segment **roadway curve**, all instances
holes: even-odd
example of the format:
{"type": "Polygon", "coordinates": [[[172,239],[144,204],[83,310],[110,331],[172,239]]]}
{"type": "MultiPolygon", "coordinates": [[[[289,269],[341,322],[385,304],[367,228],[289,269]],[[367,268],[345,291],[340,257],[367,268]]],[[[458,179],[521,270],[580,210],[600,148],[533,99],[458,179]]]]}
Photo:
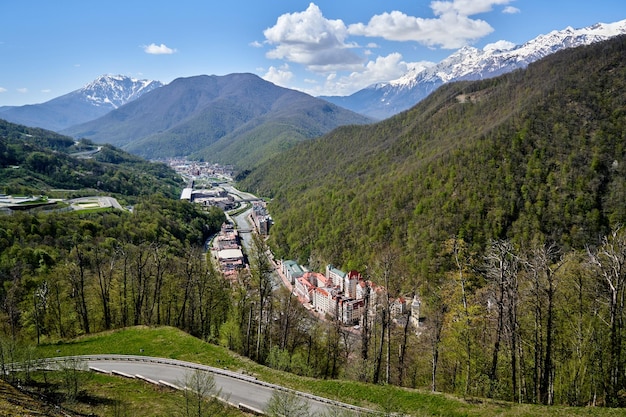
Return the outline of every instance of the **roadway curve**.
{"type": "Polygon", "coordinates": [[[220,391],[219,397],[237,407],[245,406],[260,411],[264,410],[274,391],[290,391],[295,393],[308,403],[310,411],[315,415],[337,408],[347,410],[353,410],[357,414],[371,414],[370,410],[308,394],[292,390],[276,385],[256,380],[252,377],[226,370],[178,360],[143,356],[123,355],[84,355],[82,356],[52,358],[44,361],[46,367],[61,366],[65,363],[76,363],[77,360],[93,371],[102,372],[122,376],[141,379],[145,381],[168,386],[182,387],[186,375],[196,370],[209,371],[215,376],[216,389],[220,391]]]}

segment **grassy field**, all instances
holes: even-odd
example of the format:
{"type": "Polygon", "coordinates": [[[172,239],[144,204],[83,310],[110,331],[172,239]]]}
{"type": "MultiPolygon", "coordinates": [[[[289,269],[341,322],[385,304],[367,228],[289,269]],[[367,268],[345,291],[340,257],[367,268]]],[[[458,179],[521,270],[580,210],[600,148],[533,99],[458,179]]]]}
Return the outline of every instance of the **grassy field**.
{"type": "MultiPolygon", "coordinates": [[[[151,385],[142,381],[92,373],[84,373],[80,383],[80,394],[71,400],[64,397],[63,376],[61,372],[47,372],[44,377],[43,372],[33,372],[29,383],[22,386],[29,392],[22,392],[0,379],[0,417],[31,417],[38,416],[61,417],[96,416],[107,417],[140,416],[165,417],[187,415],[188,407],[184,395],[180,392],[169,388],[151,385]],[[53,406],[59,403],[63,409],[53,406]]],[[[218,401],[206,401],[205,408],[216,411],[209,414],[223,417],[245,417],[249,415],[218,401]]]]}
{"type": "MultiPolygon", "coordinates": [[[[389,386],[374,385],[342,380],[320,380],[302,377],[274,370],[258,365],[223,348],[206,343],[174,328],[166,327],[153,328],[145,327],[134,327],[79,338],[74,340],[40,345],[37,349],[40,356],[45,357],[91,354],[124,354],[163,357],[188,361],[253,374],[262,380],[365,407],[408,414],[412,416],[488,417],[493,416],[511,417],[592,416],[626,416],[626,410],[588,407],[583,408],[527,405],[480,399],[463,399],[448,395],[389,386]]],[[[107,384],[114,384],[115,378],[99,375],[90,386],[89,391],[94,390],[98,397],[97,391],[107,384]]],[[[144,392],[157,389],[143,386],[140,382],[133,382],[133,388],[122,388],[123,393],[131,392],[138,397],[144,392]]],[[[167,401],[167,394],[159,397],[167,401]]],[[[141,404],[147,400],[137,399],[141,404]]],[[[112,392],[111,388],[104,392],[112,392]]]]}
{"type": "Polygon", "coordinates": [[[0,416],[6,417],[29,416],[46,416],[57,417],[66,416],[61,411],[54,408],[34,399],[18,390],[4,381],[0,380],[0,416]]]}

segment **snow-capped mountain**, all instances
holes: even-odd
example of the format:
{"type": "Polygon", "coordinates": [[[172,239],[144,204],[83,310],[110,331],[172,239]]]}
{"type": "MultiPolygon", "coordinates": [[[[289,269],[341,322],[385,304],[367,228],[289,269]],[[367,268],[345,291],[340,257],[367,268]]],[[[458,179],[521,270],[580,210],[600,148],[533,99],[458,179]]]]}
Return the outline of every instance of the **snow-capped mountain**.
{"type": "Polygon", "coordinates": [[[79,89],[41,104],[10,107],[3,107],[0,111],[0,118],[15,123],[57,131],[101,117],[108,112],[136,99],[146,93],[162,86],[162,82],[149,80],[140,80],[121,75],[103,75],[79,89]]]}
{"type": "Polygon", "coordinates": [[[410,72],[398,79],[383,83],[375,84],[346,97],[323,97],[327,100],[352,110],[375,118],[384,119],[413,106],[441,85],[451,81],[484,79],[500,75],[521,68],[548,55],[563,49],[585,45],[609,39],[614,36],[626,34],[626,19],[618,22],[607,24],[601,23],[581,29],[568,28],[539,36],[521,45],[509,47],[498,47],[498,44],[489,45],[482,49],[466,47],[460,49],[437,64],[418,71],[410,72]]]}
{"type": "Polygon", "coordinates": [[[70,94],[75,94],[82,97],[97,106],[102,106],[109,107],[109,110],[117,108],[139,97],[145,93],[162,86],[162,82],[151,80],[140,80],[121,75],[103,75],[80,89],[70,94]]]}

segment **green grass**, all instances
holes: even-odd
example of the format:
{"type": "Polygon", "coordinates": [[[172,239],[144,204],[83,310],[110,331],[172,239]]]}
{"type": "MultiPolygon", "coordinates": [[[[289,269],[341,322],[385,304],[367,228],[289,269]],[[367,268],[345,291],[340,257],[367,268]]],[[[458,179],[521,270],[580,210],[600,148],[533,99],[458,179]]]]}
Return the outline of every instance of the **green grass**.
{"type": "Polygon", "coordinates": [[[62,341],[41,344],[36,348],[41,357],[101,354],[119,354],[161,357],[190,361],[223,368],[227,367],[231,370],[242,366],[249,361],[238,358],[226,349],[204,342],[177,329],[170,327],[151,327],[139,326],[130,328],[110,331],[82,337],[66,342],[62,341]]]}
{"type": "MultiPolygon", "coordinates": [[[[186,415],[185,397],[181,392],[165,387],[157,386],[140,381],[93,373],[88,373],[80,382],[80,395],[71,401],[62,400],[61,404],[65,410],[78,415],[90,415],[106,417],[131,416],[140,416],[163,417],[186,415]]],[[[42,389],[62,394],[62,375],[57,372],[47,372],[45,379],[42,372],[36,372],[31,376],[36,383],[26,387],[32,390],[34,385],[42,389]]],[[[247,415],[233,407],[229,407],[222,403],[217,403],[213,406],[221,411],[221,416],[238,417],[243,417],[247,415]]],[[[30,409],[41,407],[36,400],[32,399],[27,403],[30,409]]],[[[23,416],[40,414],[29,414],[22,411],[22,413],[0,415],[8,415],[23,416]]],[[[3,402],[0,399],[0,414],[3,402]]],[[[63,395],[57,395],[58,399],[63,395]]]]}
{"type": "Polygon", "coordinates": [[[231,370],[244,372],[255,375],[262,380],[299,390],[365,407],[388,411],[401,412],[418,417],[426,416],[475,417],[524,417],[539,416],[543,417],[588,416],[626,416],[626,410],[588,407],[582,408],[570,407],[525,405],[482,399],[467,400],[448,395],[391,386],[374,385],[344,380],[324,380],[302,377],[264,367],[220,347],[206,343],[177,329],[169,327],[134,327],[130,328],[81,337],[71,341],[43,344],[37,347],[40,356],[45,357],[94,354],[123,354],[161,357],[189,361],[231,370]]]}

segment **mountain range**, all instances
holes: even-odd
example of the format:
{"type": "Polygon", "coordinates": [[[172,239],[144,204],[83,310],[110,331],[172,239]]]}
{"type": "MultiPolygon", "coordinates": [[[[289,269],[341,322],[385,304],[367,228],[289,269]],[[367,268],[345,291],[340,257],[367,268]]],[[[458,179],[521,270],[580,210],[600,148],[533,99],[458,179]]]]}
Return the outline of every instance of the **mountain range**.
{"type": "Polygon", "coordinates": [[[276,86],[251,74],[232,74],[224,76],[200,76],[177,79],[167,85],[157,81],[139,80],[123,76],[102,76],[80,89],[44,103],[25,106],[0,108],[0,118],[16,123],[49,129],[79,138],[85,137],[99,143],[109,143],[146,158],[188,157],[231,164],[246,169],[289,148],[300,141],[323,135],[336,127],[348,124],[366,124],[378,119],[384,119],[412,107],[445,83],[462,80],[485,79],[516,70],[560,50],[601,41],[626,32],[626,20],[609,24],[598,24],[582,29],[568,28],[540,36],[522,45],[511,47],[462,48],[436,65],[416,67],[399,79],[371,86],[347,97],[312,97],[300,92],[276,86]]]}
{"type": "Polygon", "coordinates": [[[74,125],[95,119],[133,100],[150,91],[163,85],[160,81],[146,80],[140,80],[121,75],[103,75],[81,88],[43,103],[23,106],[8,106],[0,107],[0,118],[11,122],[33,127],[38,127],[50,130],[59,131],[74,125]]]}
{"type": "Polygon", "coordinates": [[[462,80],[477,80],[493,77],[525,67],[529,64],[560,50],[589,44],[622,34],[626,34],[626,20],[608,24],[600,23],[580,29],[569,28],[539,36],[523,44],[502,49],[492,45],[482,49],[471,47],[464,47],[435,65],[417,68],[407,73],[398,79],[372,85],[349,96],[332,96],[320,97],[338,105],[376,119],[384,119],[412,107],[431,93],[444,83],[462,80]]]}
{"type": "Polygon", "coordinates": [[[517,71],[485,80],[448,83],[409,110],[375,124],[343,127],[315,140],[304,142],[252,170],[240,184],[247,191],[272,198],[269,208],[276,223],[270,236],[278,257],[306,261],[312,257],[358,269],[374,262],[378,247],[395,246],[414,273],[440,268],[439,257],[445,240],[457,236],[480,254],[493,239],[514,239],[522,246],[531,242],[554,242],[564,248],[581,249],[607,234],[610,225],[625,223],[626,165],[623,136],[626,131],[626,35],[590,45],[560,51],[517,71]]]}
{"type": "Polygon", "coordinates": [[[322,135],[341,125],[371,123],[371,119],[301,92],[279,87],[252,74],[243,74],[220,76],[200,76],[180,78],[94,120],[60,131],[74,137],[84,137],[99,143],[109,143],[141,156],[149,158],[158,158],[188,156],[245,167],[251,166],[290,147],[297,142],[322,135]]]}

